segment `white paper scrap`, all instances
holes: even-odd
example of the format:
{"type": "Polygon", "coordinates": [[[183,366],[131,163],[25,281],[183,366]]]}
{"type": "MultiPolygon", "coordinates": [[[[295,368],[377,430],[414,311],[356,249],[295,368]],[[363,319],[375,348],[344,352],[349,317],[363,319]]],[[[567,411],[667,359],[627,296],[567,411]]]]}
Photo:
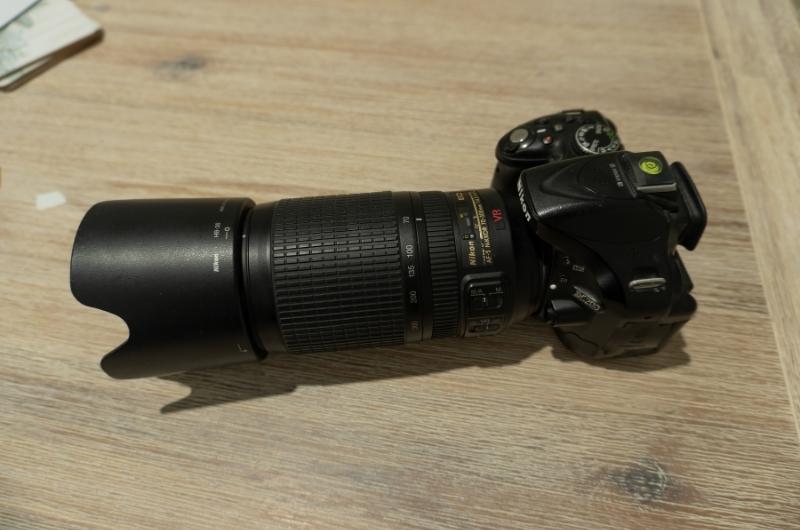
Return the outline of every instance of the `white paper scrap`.
{"type": "Polygon", "coordinates": [[[43,210],[53,208],[62,205],[66,203],[66,197],[59,191],[52,191],[45,193],[37,194],[36,199],[36,208],[39,210],[43,210]]]}

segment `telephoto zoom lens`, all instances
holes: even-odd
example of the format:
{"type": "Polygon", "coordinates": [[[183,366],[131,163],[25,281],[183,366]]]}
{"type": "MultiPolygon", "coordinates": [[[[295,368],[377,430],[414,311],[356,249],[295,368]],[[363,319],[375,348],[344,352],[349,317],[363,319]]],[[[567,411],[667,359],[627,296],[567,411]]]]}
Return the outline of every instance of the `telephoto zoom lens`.
{"type": "Polygon", "coordinates": [[[71,287],[78,301],[120,315],[129,327],[129,340],[105,357],[101,366],[112,376],[122,378],[150,376],[262,358],[269,352],[301,353],[394,345],[434,338],[493,334],[533,313],[541,296],[541,268],[518,202],[514,197],[504,200],[496,190],[486,189],[454,192],[390,192],[289,199],[258,205],[247,199],[209,199],[109,201],[93,206],[80,225],[73,250],[71,287]]]}

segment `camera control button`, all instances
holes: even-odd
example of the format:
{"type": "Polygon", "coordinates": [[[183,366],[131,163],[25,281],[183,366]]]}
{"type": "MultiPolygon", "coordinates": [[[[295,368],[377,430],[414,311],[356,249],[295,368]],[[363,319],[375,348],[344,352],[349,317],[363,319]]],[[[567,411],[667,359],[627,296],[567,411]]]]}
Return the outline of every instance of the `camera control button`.
{"type": "Polygon", "coordinates": [[[470,291],[470,311],[473,313],[479,312],[487,309],[488,305],[488,297],[484,294],[470,291]]]}
{"type": "Polygon", "coordinates": [[[638,292],[654,290],[666,285],[667,282],[665,278],[661,277],[648,277],[646,278],[640,278],[630,281],[628,285],[630,289],[638,292]]]}
{"type": "Polygon", "coordinates": [[[486,318],[479,318],[469,319],[467,323],[466,336],[472,336],[487,335],[496,333],[500,331],[502,327],[502,318],[494,318],[488,317],[486,318]]]}
{"type": "Polygon", "coordinates": [[[504,304],[504,293],[502,285],[498,280],[490,282],[470,283],[467,287],[467,291],[470,314],[478,314],[489,311],[494,312],[502,309],[504,304]]]}
{"type": "Polygon", "coordinates": [[[615,130],[605,123],[599,122],[588,123],[576,128],[574,139],[576,145],[581,152],[587,154],[598,154],[616,151],[620,149],[620,142],[615,130]]]}
{"type": "Polygon", "coordinates": [[[520,144],[528,138],[529,134],[528,130],[524,128],[517,128],[512,131],[509,135],[509,141],[513,144],[520,144]]]}
{"type": "Polygon", "coordinates": [[[502,309],[504,301],[503,297],[504,293],[501,291],[490,292],[487,296],[488,302],[488,307],[496,310],[502,309]]]}

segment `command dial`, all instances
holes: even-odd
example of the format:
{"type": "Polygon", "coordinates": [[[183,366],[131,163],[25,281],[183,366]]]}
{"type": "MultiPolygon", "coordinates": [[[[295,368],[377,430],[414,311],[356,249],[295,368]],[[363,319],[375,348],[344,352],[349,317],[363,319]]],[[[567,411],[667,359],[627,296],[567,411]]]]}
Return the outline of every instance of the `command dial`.
{"type": "Polygon", "coordinates": [[[576,142],[580,150],[588,154],[598,154],[610,152],[618,150],[620,146],[620,142],[615,130],[610,126],[599,122],[592,124],[587,124],[583,125],[576,130],[575,137],[576,142]]]}

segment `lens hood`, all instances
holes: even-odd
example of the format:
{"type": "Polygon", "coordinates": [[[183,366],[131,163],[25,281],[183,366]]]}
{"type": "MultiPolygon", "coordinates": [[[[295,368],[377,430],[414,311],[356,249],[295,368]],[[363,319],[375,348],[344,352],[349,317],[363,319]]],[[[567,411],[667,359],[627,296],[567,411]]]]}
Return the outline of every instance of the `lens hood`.
{"type": "Polygon", "coordinates": [[[242,298],[241,260],[242,224],[246,213],[254,204],[246,198],[215,199],[135,200],[110,201],[97,204],[87,212],[77,232],[71,260],[71,289],[75,297],[83,304],[116,314],[125,321],[129,329],[129,339],[102,359],[101,366],[111,376],[117,378],[146,377],[258,359],[264,355],[255,348],[249,336],[242,298]]]}

